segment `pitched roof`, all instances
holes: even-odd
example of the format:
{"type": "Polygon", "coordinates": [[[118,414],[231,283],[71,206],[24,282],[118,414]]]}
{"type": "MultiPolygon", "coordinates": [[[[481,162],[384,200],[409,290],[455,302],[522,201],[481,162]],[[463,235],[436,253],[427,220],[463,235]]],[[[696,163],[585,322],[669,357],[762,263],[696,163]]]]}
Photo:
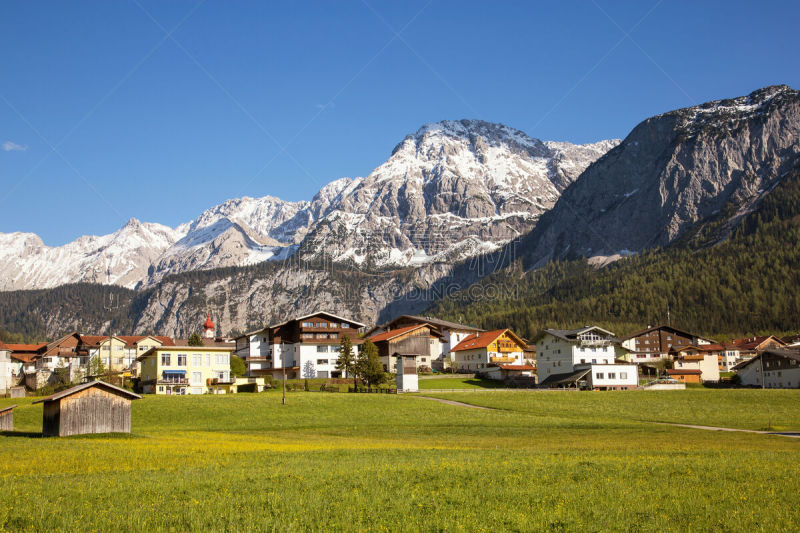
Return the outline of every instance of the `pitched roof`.
{"type": "Polygon", "coordinates": [[[767,336],[763,336],[747,338],[737,339],[734,340],[729,343],[739,350],[755,350],[763,343],[771,338],[778,342],[778,343],[785,346],[785,342],[778,338],[771,335],[767,336]]]}
{"type": "Polygon", "coordinates": [[[75,386],[42,399],[34,401],[33,403],[37,403],[58,400],[89,388],[96,386],[125,397],[132,399],[142,399],[139,395],[129,391],[102,381],[94,381],[82,384],[75,386]]]}
{"type": "Polygon", "coordinates": [[[652,326],[627,336],[622,338],[623,341],[649,333],[656,330],[664,329],[668,329],[672,331],[683,335],[690,338],[710,341],[712,340],[675,327],[667,325],[659,325],[657,326],[652,326]]]}
{"type": "Polygon", "coordinates": [[[540,386],[561,385],[575,383],[591,371],[590,367],[585,369],[581,369],[573,372],[557,374],[553,374],[549,376],[538,385],[540,386]]]}
{"type": "Polygon", "coordinates": [[[546,333],[548,333],[553,336],[569,342],[574,342],[578,335],[593,330],[598,330],[610,336],[612,342],[619,342],[614,336],[614,333],[597,326],[587,326],[579,329],[567,329],[563,330],[551,329],[545,329],[534,339],[537,340],[546,333]]]}
{"type": "Polygon", "coordinates": [[[0,414],[4,413],[4,412],[12,410],[18,406],[15,404],[13,405],[2,408],[0,408],[0,414]]]}
{"type": "Polygon", "coordinates": [[[155,339],[165,346],[171,346],[175,344],[173,338],[165,336],[145,335],[135,335],[133,336],[117,336],[116,338],[123,340],[127,345],[139,344],[143,340],[149,338],[155,339]]]}
{"type": "Polygon", "coordinates": [[[281,326],[293,321],[299,321],[313,316],[320,315],[325,315],[336,319],[343,322],[362,327],[366,327],[366,325],[362,323],[330,313],[326,311],[317,311],[304,315],[295,317],[279,323],[268,326],[270,328],[281,326]]]}
{"type": "Polygon", "coordinates": [[[5,347],[13,352],[36,352],[43,348],[47,346],[46,342],[41,344],[6,344],[5,347]]]}
{"type": "Polygon", "coordinates": [[[791,359],[800,362],[800,348],[768,348],[762,353],[776,356],[782,358],[791,359]]]}
{"type": "Polygon", "coordinates": [[[507,333],[522,348],[524,348],[525,344],[518,336],[513,333],[509,328],[504,329],[494,330],[470,335],[453,348],[450,351],[460,351],[483,348],[488,346],[504,333],[507,333]]]}
{"type": "Polygon", "coordinates": [[[393,322],[402,318],[424,322],[444,328],[478,332],[485,331],[483,329],[450,321],[440,319],[432,317],[427,317],[412,315],[402,315],[391,322],[393,322]]]}
{"type": "Polygon", "coordinates": [[[367,338],[367,340],[374,342],[387,341],[402,335],[429,325],[427,324],[418,324],[396,329],[386,331],[367,338]]]}

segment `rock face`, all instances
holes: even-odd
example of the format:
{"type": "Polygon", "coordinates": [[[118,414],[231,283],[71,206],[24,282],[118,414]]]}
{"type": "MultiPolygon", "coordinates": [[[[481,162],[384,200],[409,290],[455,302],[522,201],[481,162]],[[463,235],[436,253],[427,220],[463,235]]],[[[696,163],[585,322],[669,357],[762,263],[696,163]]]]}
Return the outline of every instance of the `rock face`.
{"type": "Polygon", "coordinates": [[[81,281],[118,284],[129,288],[153,286],[167,276],[187,271],[258,264],[263,261],[284,259],[298,253],[303,261],[323,260],[370,269],[399,268],[437,262],[450,262],[492,251],[533,228],[539,216],[553,205],[561,192],[584,169],[619,141],[607,141],[586,145],[538,141],[513,128],[485,122],[466,120],[428,124],[399,143],[388,160],[365,178],[340,178],[323,187],[310,202],[287,202],[271,196],[228,200],[175,229],[132,221],[113,235],[81,238],[60,248],[48,248],[33,234],[0,234],[0,290],[46,288],[81,281]]]}
{"type": "Polygon", "coordinates": [[[325,256],[338,263],[347,262],[381,268],[424,264],[439,261],[450,262],[494,250],[531,229],[540,215],[552,207],[562,191],[592,162],[619,142],[607,141],[586,145],[540,141],[506,126],[479,121],[463,120],[427,124],[396,146],[390,158],[365,178],[349,185],[348,190],[335,201],[309,232],[300,247],[301,256],[325,256]]]}
{"type": "Polygon", "coordinates": [[[522,242],[529,267],[540,266],[552,259],[584,256],[599,260],[672,243],[698,224],[716,220],[730,227],[776,184],[785,173],[800,161],[800,94],[785,85],[761,89],[741,98],[716,101],[659,115],[642,122],[616,147],[589,167],[578,180],[566,189],[552,210],[543,216],[536,229],[522,242]]]}

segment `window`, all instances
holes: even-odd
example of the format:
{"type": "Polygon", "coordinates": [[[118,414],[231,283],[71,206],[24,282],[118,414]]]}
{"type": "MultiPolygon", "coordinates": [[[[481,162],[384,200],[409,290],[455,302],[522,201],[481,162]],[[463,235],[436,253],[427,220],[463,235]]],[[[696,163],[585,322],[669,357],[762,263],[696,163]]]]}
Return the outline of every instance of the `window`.
{"type": "Polygon", "coordinates": [[[621,372],[620,375],[620,379],[624,380],[627,379],[627,372],[621,372]]]}
{"type": "Polygon", "coordinates": [[[317,359],[317,365],[327,365],[329,364],[329,360],[327,359],[317,359]]]}
{"type": "Polygon", "coordinates": [[[580,360],[581,364],[583,364],[587,361],[584,359],[582,359],[580,360]]]}
{"type": "Polygon", "coordinates": [[[426,361],[427,363],[427,358],[421,358],[421,362],[425,363],[426,361]]]}
{"type": "Polygon", "coordinates": [[[216,354],[215,357],[215,364],[217,365],[221,365],[228,364],[227,358],[227,354],[216,354]]]}
{"type": "Polygon", "coordinates": [[[159,386],[158,389],[159,392],[163,392],[164,391],[164,387],[163,386],[159,386]]]}
{"type": "Polygon", "coordinates": [[[198,367],[202,366],[203,357],[202,354],[196,354],[192,356],[192,366],[198,367]]]}
{"type": "Polygon", "coordinates": [[[608,375],[608,379],[615,379],[616,377],[616,373],[609,373],[608,375]]]}
{"type": "Polygon", "coordinates": [[[117,345],[116,344],[113,348],[114,351],[117,352],[121,351],[123,350],[123,346],[117,345]]]}
{"type": "Polygon", "coordinates": [[[302,333],[302,338],[314,338],[314,334],[312,333],[302,333]]]}
{"type": "Polygon", "coordinates": [[[328,352],[328,345],[317,345],[317,350],[315,350],[319,353],[324,353],[328,352]]]}
{"type": "Polygon", "coordinates": [[[342,323],[341,324],[341,328],[346,329],[350,328],[350,327],[349,323],[344,322],[342,323]]]}
{"type": "Polygon", "coordinates": [[[593,364],[596,364],[597,362],[596,358],[593,358],[592,361],[593,364]]]}
{"type": "Polygon", "coordinates": [[[185,354],[178,354],[177,359],[177,366],[186,366],[187,364],[187,355],[185,354]]]}
{"type": "Polygon", "coordinates": [[[602,373],[597,373],[597,379],[604,379],[604,374],[602,373]]]}
{"type": "Polygon", "coordinates": [[[331,352],[340,352],[340,346],[338,345],[333,345],[329,347],[331,352]]]}
{"type": "Polygon", "coordinates": [[[206,354],[205,358],[206,364],[206,366],[211,366],[211,356],[210,354],[206,354]]]}
{"type": "Polygon", "coordinates": [[[170,366],[171,364],[171,354],[167,353],[163,353],[162,355],[161,353],[161,365],[166,366],[170,366]]]}

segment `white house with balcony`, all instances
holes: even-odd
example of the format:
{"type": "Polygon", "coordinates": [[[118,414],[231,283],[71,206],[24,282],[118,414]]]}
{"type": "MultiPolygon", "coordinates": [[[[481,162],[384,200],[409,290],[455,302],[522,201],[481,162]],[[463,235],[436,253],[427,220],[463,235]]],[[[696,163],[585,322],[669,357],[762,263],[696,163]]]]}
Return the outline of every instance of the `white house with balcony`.
{"type": "Polygon", "coordinates": [[[300,316],[244,334],[236,338],[235,352],[244,361],[250,376],[270,374],[275,377],[279,377],[285,372],[288,378],[333,378],[344,377],[341,370],[336,368],[342,338],[346,336],[351,340],[354,349],[363,342],[358,333],[366,326],[351,319],[323,311],[318,311],[310,314],[300,316]]]}
{"type": "Polygon", "coordinates": [[[618,363],[615,358],[615,345],[619,342],[613,333],[596,326],[587,326],[583,328],[568,330],[546,329],[536,337],[538,379],[542,387],[568,387],[607,390],[628,390],[638,387],[638,369],[636,363],[618,363]]]}

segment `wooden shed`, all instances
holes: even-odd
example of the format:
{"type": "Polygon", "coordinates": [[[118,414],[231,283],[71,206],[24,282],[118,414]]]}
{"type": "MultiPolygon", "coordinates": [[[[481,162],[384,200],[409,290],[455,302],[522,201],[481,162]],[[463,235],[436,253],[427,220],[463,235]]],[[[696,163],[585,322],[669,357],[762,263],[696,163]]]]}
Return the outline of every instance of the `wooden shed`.
{"type": "Polygon", "coordinates": [[[15,405],[3,408],[0,408],[0,431],[14,431],[13,410],[16,406],[15,405]]]}
{"type": "Polygon", "coordinates": [[[52,395],[34,403],[44,402],[42,434],[46,436],[65,436],[90,433],[130,432],[131,424],[131,400],[142,397],[126,390],[101,381],[94,381],[89,383],[79,385],[52,395]]]}

